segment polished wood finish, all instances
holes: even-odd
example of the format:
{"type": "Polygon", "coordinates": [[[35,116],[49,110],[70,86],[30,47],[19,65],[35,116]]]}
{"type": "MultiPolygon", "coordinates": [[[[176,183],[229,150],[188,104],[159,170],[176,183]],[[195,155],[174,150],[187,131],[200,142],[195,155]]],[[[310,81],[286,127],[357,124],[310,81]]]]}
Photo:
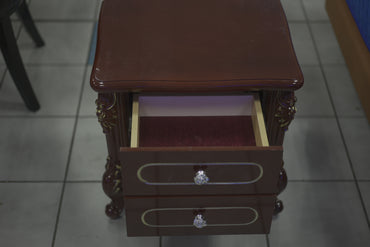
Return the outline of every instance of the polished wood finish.
{"type": "Polygon", "coordinates": [[[99,93],[97,104],[97,115],[107,139],[108,159],[103,180],[104,191],[111,199],[111,203],[107,205],[106,214],[113,219],[119,217],[125,205],[128,236],[158,236],[167,235],[269,233],[272,214],[282,211],[282,202],[275,197],[286,187],[287,178],[282,166],[282,147],[285,133],[296,113],[294,91],[303,85],[303,77],[293,49],[286,19],[279,0],[241,0],[200,0],[104,0],[100,14],[97,50],[91,78],[91,87],[99,93]],[[139,92],[160,95],[228,94],[232,95],[249,94],[258,95],[262,105],[256,111],[253,125],[257,146],[216,146],[140,147],[140,121],[139,106],[134,99],[139,92]],[[192,222],[194,214],[204,214],[211,224],[219,224],[213,219],[219,219],[222,225],[229,219],[238,225],[242,220],[251,218],[253,210],[245,212],[239,207],[254,207],[260,218],[252,224],[236,226],[212,226],[199,229],[192,227],[152,227],[156,225],[192,222]],[[204,171],[210,178],[209,182],[252,180],[251,184],[165,185],[156,183],[191,182],[198,171],[204,171]],[[212,208],[233,207],[226,215],[224,211],[212,208]],[[259,164],[252,166],[236,166],[235,163],[259,164]],[[261,174],[261,166],[264,174],[257,180],[252,181],[261,174]],[[162,208],[175,208],[168,213],[162,208]],[[195,208],[192,212],[180,208],[195,208]],[[146,224],[141,221],[145,212],[144,217],[146,224]]]}
{"type": "Polygon", "coordinates": [[[163,147],[159,148],[121,148],[120,158],[126,162],[122,172],[127,176],[124,180],[124,191],[125,195],[189,195],[230,194],[274,194],[278,192],[277,184],[281,166],[282,154],[282,149],[279,145],[270,147],[189,147],[167,148],[163,147]],[[197,170],[197,167],[202,168],[206,172],[211,182],[227,182],[232,184],[224,185],[195,185],[193,179],[197,170]],[[237,182],[248,181],[252,181],[260,176],[263,176],[257,181],[250,184],[236,184],[237,182]],[[150,185],[144,181],[153,182],[169,183],[172,185],[150,185]],[[158,164],[150,167],[144,168],[146,164],[158,164]],[[191,183],[186,185],[179,185],[175,183],[191,183]],[[160,164],[174,164],[171,167],[160,164]],[[146,181],[140,180],[139,174],[146,181]],[[256,164],[261,165],[261,170],[256,164]],[[245,163],[250,165],[243,165],[245,163]]]}
{"type": "Polygon", "coordinates": [[[291,41],[287,22],[279,0],[250,1],[230,0],[134,0],[111,0],[102,2],[98,31],[97,52],[91,78],[91,85],[97,92],[145,91],[166,92],[235,91],[269,89],[295,90],[303,85],[303,77],[297,61],[291,41]]]}
{"type": "Polygon", "coordinates": [[[270,229],[275,199],[273,196],[225,196],[221,197],[217,196],[179,197],[125,197],[126,206],[127,232],[128,236],[151,236],[174,235],[237,234],[251,234],[268,233],[270,229]],[[207,226],[200,229],[193,226],[193,220],[197,214],[202,214],[207,222],[207,226]]]}

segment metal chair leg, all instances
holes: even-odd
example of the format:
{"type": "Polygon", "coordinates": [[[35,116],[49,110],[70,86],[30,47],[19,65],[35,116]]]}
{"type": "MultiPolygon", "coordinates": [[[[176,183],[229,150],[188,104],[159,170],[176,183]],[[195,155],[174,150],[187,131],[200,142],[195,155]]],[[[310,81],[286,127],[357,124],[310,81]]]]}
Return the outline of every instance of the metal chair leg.
{"type": "Polygon", "coordinates": [[[19,92],[25,104],[29,110],[33,111],[37,111],[40,107],[37,99],[35,95],[25,69],[19,52],[16,40],[11,23],[9,16],[8,18],[1,19],[0,24],[0,47],[4,57],[8,69],[19,92]]]}
{"type": "Polygon", "coordinates": [[[22,21],[23,24],[26,30],[29,34],[35,43],[37,47],[40,47],[45,45],[45,44],[35,25],[31,15],[28,7],[25,1],[23,1],[23,3],[18,7],[17,12],[17,13],[22,21]]]}

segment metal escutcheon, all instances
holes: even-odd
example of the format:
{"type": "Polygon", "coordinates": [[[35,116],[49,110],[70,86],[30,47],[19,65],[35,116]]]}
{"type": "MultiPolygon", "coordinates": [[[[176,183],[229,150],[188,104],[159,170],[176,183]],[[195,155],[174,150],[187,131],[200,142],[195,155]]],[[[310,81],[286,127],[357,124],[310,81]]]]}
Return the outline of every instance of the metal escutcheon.
{"type": "Polygon", "coordinates": [[[204,218],[204,216],[200,214],[199,214],[195,216],[193,223],[194,226],[199,229],[203,228],[207,226],[206,221],[204,218]]]}
{"type": "Polygon", "coordinates": [[[197,171],[197,172],[194,178],[194,180],[195,184],[199,185],[203,185],[208,183],[209,181],[209,179],[206,174],[205,171],[201,170],[197,171]]]}

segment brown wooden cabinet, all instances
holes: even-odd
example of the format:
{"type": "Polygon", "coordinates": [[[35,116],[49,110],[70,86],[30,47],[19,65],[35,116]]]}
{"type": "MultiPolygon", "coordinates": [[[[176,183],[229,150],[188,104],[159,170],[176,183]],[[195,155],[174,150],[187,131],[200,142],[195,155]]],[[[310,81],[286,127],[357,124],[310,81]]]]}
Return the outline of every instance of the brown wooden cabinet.
{"type": "Polygon", "coordinates": [[[251,1],[221,0],[159,0],[105,0],[102,5],[99,23],[97,51],[90,84],[99,94],[97,101],[97,115],[106,135],[109,154],[103,179],[104,192],[113,200],[105,207],[108,217],[117,218],[126,209],[127,234],[131,236],[263,233],[269,233],[273,213],[277,213],[282,210],[282,202],[275,197],[286,187],[287,178],[283,168],[282,149],[284,134],[296,112],[294,91],[303,85],[303,77],[295,56],[289,34],[288,26],[279,0],[251,1]]]}

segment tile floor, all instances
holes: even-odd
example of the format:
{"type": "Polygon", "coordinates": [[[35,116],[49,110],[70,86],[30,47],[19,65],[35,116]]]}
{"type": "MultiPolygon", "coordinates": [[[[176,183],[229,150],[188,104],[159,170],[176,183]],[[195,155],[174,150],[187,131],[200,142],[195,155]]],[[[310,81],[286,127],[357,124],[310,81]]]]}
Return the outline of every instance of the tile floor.
{"type": "Polygon", "coordinates": [[[89,64],[89,50],[101,0],[30,0],[30,8],[47,45],[42,48],[36,49],[17,18],[13,18],[19,45],[29,76],[42,106],[39,112],[31,113],[26,110],[0,57],[0,243],[1,247],[46,246],[127,246],[131,247],[218,246],[304,247],[308,246],[325,247],[370,246],[369,216],[370,212],[370,126],[366,120],[324,7],[324,0],[282,0],[289,22],[296,51],[305,76],[306,85],[297,93],[299,111],[286,136],[285,149],[286,167],[290,181],[286,191],[280,197],[285,201],[285,211],[273,221],[270,235],[207,236],[201,237],[162,237],[126,238],[124,219],[113,221],[103,215],[104,206],[108,201],[101,188],[100,181],[104,167],[106,152],[104,137],[95,117],[95,94],[88,85],[91,68],[89,64]]]}

